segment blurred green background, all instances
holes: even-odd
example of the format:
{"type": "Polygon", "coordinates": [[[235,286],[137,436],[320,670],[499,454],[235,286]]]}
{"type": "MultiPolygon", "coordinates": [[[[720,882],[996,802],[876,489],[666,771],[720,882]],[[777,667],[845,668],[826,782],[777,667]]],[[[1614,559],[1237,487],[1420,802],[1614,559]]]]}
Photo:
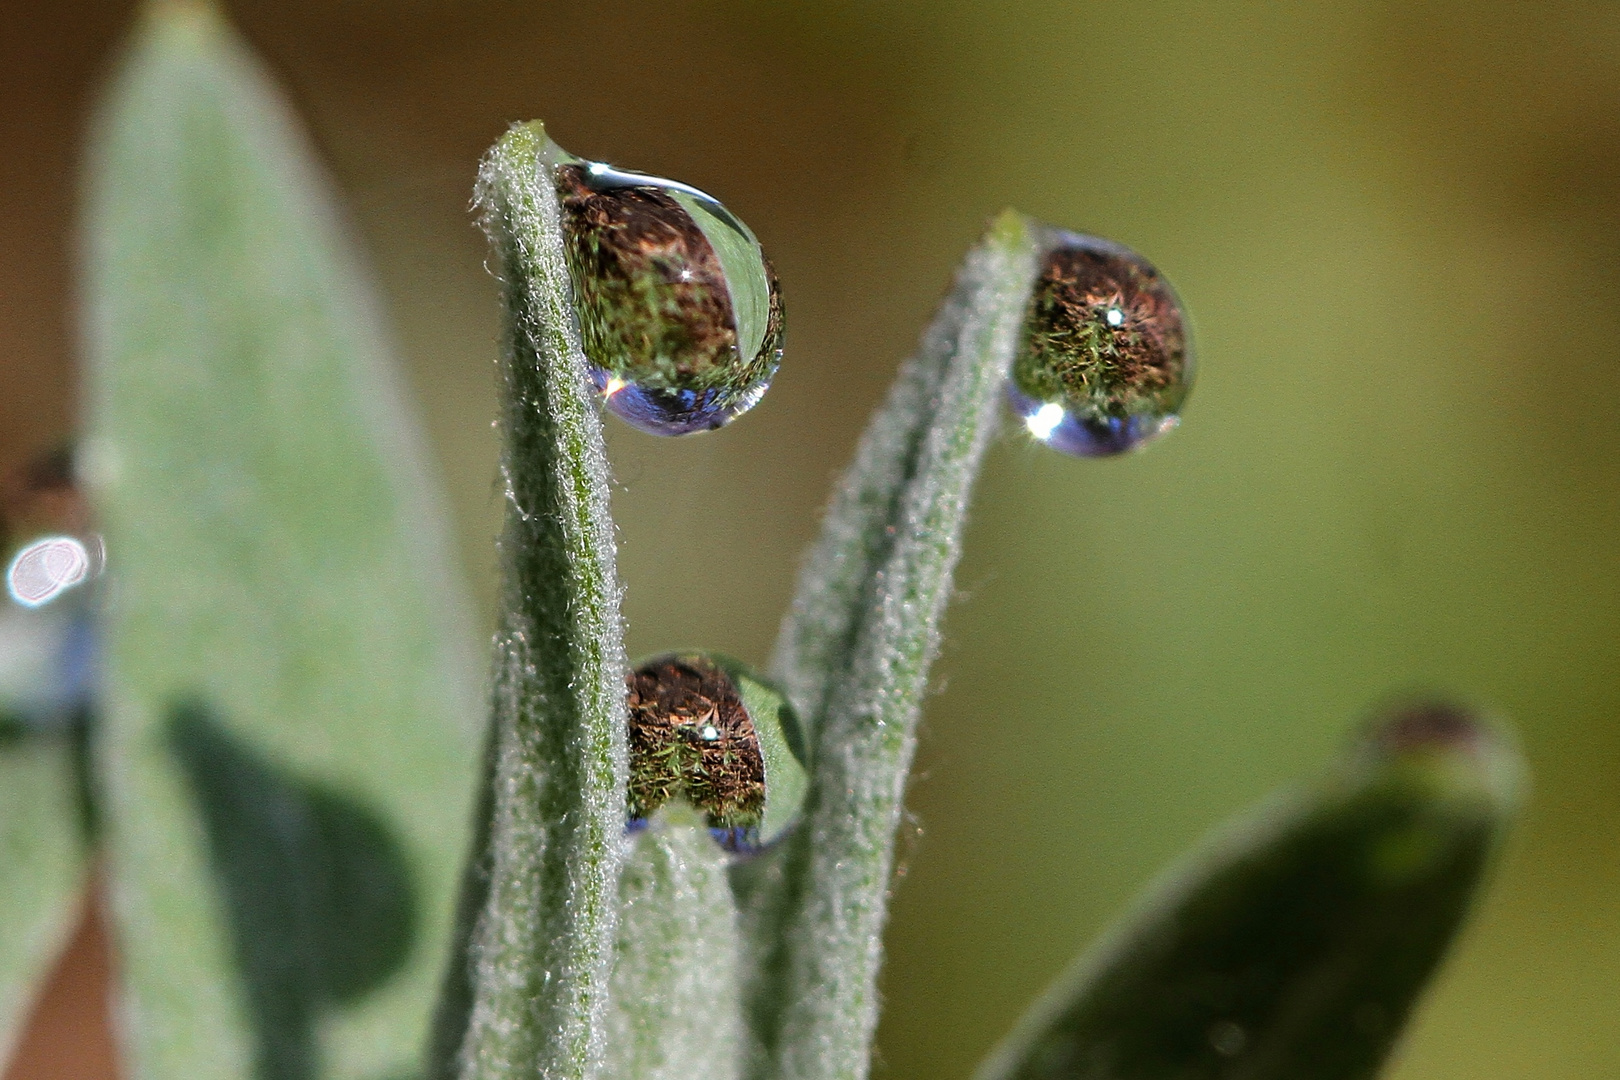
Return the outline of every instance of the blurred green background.
{"type": "MultiPolygon", "coordinates": [[[[1172,278],[1193,313],[1201,371],[1182,429],[1143,455],[1099,463],[1063,459],[1008,432],[986,468],[925,732],[891,929],[879,1076],[963,1078],[1031,997],[1164,862],[1227,813],[1322,763],[1367,706],[1394,690],[1436,688],[1495,706],[1517,721],[1534,769],[1534,803],[1476,920],[1425,1006],[1393,1075],[1404,1080],[1583,1079],[1620,1073],[1620,337],[1620,5],[1604,2],[923,2],[802,5],[724,0],[609,3],[239,0],[229,7],[309,121],[374,259],[458,519],[468,576],[487,616],[493,595],[495,290],[466,207],[476,158],[510,121],[538,116],[570,151],[696,183],[721,197],[756,230],[781,271],[788,318],[788,357],[766,403],[725,432],[673,442],[610,426],[632,653],[699,644],[763,662],[832,476],[984,220],[1004,205],[1135,245],[1172,278]]],[[[72,429],[75,397],[71,294],[75,170],[88,103],[131,14],[127,3],[7,1],[0,45],[0,467],[10,467],[72,429]]]]}

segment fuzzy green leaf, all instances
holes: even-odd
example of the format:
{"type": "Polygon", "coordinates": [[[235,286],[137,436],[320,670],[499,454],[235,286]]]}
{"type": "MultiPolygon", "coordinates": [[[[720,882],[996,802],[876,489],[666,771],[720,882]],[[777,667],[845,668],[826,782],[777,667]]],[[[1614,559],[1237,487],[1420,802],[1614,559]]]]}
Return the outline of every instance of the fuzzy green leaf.
{"type": "Polygon", "coordinates": [[[626,812],[626,673],[602,431],[572,308],[558,204],[551,178],[553,148],[539,123],[516,126],[485,156],[477,199],[495,254],[505,299],[504,475],[508,510],[501,548],[504,578],[502,624],[497,644],[491,816],[484,860],[487,900],[471,937],[471,1015],[459,1070],[466,1079],[529,1076],[569,1080],[595,1075],[602,1061],[626,812]]]}
{"type": "Polygon", "coordinates": [[[967,258],[949,296],[872,423],[830,507],[820,538],[812,549],[782,633],[773,669],[811,729],[814,778],[801,835],[767,865],[738,874],[748,903],[752,1023],[766,1074],[799,1080],[865,1077],[877,1014],[876,981],[897,826],[929,667],[935,655],[972,486],[989,441],[1035,274],[1035,248],[1024,218],[1008,211],[967,258]]]}
{"type": "Polygon", "coordinates": [[[445,526],[385,342],[377,307],[305,141],[268,78],[211,7],[172,1],[147,10],[92,137],[85,248],[89,431],[83,459],[110,553],[100,765],[129,1065],[135,1077],[241,1078],[375,1077],[415,1071],[439,972],[474,786],[481,675],[445,526]],[[333,906],[353,920],[369,909],[380,938],[320,931],[333,906]],[[415,902],[374,907],[376,881],[355,874],[382,866],[415,902]],[[239,784],[204,783],[228,758],[239,784]],[[188,708],[206,711],[208,729],[178,723],[188,708]],[[285,948],[264,951],[259,931],[274,933],[285,948]],[[242,799],[250,781],[265,799],[242,799]]]}
{"type": "Polygon", "coordinates": [[[1073,1080],[1124,1075],[1142,1080],[1367,1080],[1377,1074],[1421,991],[1460,925],[1517,802],[1522,765],[1513,747],[1457,709],[1427,705],[1404,711],[1366,737],[1325,781],[1312,790],[1275,799],[1227,827],[1150,891],[1138,910],[1078,961],[980,1069],[976,1080],[1073,1080]]]}
{"type": "Polygon", "coordinates": [[[742,1044],[736,908],[726,871],[728,859],[696,814],[684,807],[666,807],[636,838],[621,879],[621,918],[612,983],[612,1003],[607,1028],[609,1042],[604,1077],[615,1080],[737,1080],[742,1044]]]}

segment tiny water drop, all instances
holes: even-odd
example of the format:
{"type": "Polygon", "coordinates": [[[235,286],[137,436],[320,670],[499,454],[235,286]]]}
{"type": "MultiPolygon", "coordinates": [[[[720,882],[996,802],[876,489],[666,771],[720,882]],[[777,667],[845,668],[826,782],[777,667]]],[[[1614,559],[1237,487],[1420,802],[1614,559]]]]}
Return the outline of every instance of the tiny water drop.
{"type": "Polygon", "coordinates": [[[91,537],[89,544],[74,536],[54,535],[39,538],[22,547],[11,560],[6,573],[6,585],[10,596],[19,605],[30,608],[40,607],[99,573],[103,560],[99,538],[91,537]]]}
{"type": "Polygon", "coordinates": [[[582,339],[592,378],[607,408],[637,428],[656,435],[679,435],[719,428],[761,401],[782,358],[782,309],[777,276],[752,232],[712,196],[686,184],[576,159],[557,150],[553,167],[582,339]]]}
{"type": "Polygon", "coordinates": [[[1174,428],[1193,379],[1192,353],[1182,308],[1170,284],[1151,264],[1124,246],[1103,239],[1046,226],[1035,226],[1034,232],[1041,249],[1040,269],[1028,306],[1018,352],[1006,387],[1009,403],[1033,439],[1076,456],[1108,456],[1140,447],[1174,428]]]}
{"type": "Polygon", "coordinates": [[[639,664],[627,677],[630,766],[628,819],[632,831],[671,799],[682,798],[703,814],[712,834],[728,851],[748,855],[778,840],[797,822],[808,788],[807,758],[798,719],[781,693],[734,660],[713,654],[679,653],[659,656],[639,664]]]}

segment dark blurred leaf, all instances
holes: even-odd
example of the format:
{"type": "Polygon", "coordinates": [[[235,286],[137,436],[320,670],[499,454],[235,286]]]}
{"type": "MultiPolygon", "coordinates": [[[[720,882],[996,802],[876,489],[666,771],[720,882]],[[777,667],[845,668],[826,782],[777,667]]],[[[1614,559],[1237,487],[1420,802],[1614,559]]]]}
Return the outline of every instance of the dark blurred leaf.
{"type": "Polygon", "coordinates": [[[1461,922],[1517,802],[1521,765],[1515,749],[1475,718],[1447,706],[1417,706],[1399,713],[1367,736],[1330,777],[1314,790],[1266,805],[1221,832],[1208,848],[1154,890],[1137,913],[1079,960],[979,1072],[977,1080],[1088,1080],[1126,1076],[1134,1080],[1363,1080],[1376,1074],[1461,922]]]}
{"type": "Polygon", "coordinates": [[[255,1074],[262,1080],[310,1080],[320,1074],[314,1027],[326,1007],[356,1000],[385,981],[403,965],[415,940],[419,916],[416,886],[402,845],[381,817],[349,795],[295,778],[219,725],[203,703],[192,701],[175,708],[170,730],[171,744],[196,799],[208,837],[211,864],[226,907],[240,974],[244,978],[257,1041],[255,1074]]]}

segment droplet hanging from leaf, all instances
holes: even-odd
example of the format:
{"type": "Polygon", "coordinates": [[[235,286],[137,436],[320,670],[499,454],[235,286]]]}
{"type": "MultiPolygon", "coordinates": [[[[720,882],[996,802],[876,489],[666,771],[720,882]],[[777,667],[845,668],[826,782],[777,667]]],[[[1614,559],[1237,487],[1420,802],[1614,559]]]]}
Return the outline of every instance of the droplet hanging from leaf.
{"type": "Polygon", "coordinates": [[[629,815],[632,824],[644,821],[669,800],[683,798],[704,815],[714,837],[729,851],[749,854],[779,839],[797,822],[808,787],[807,753],[797,717],[780,692],[736,661],[718,655],[685,653],[659,656],[637,666],[627,677],[630,750],[629,815]]]}
{"type": "Polygon", "coordinates": [[[561,205],[569,271],[575,295],[582,340],[593,379],[608,409],[639,429],[657,435],[679,435],[719,428],[761,401],[782,357],[782,311],[778,280],[753,233],[713,197],[689,185],[582,160],[553,150],[553,178],[561,205]]]}
{"type": "Polygon", "coordinates": [[[1191,386],[1194,360],[1181,304],[1166,278],[1131,249],[1104,239],[1040,225],[1035,231],[1043,253],[1020,344],[1007,387],[1009,403],[1033,438],[1075,456],[1109,456],[1139,447],[1173,429],[1191,386]]]}

